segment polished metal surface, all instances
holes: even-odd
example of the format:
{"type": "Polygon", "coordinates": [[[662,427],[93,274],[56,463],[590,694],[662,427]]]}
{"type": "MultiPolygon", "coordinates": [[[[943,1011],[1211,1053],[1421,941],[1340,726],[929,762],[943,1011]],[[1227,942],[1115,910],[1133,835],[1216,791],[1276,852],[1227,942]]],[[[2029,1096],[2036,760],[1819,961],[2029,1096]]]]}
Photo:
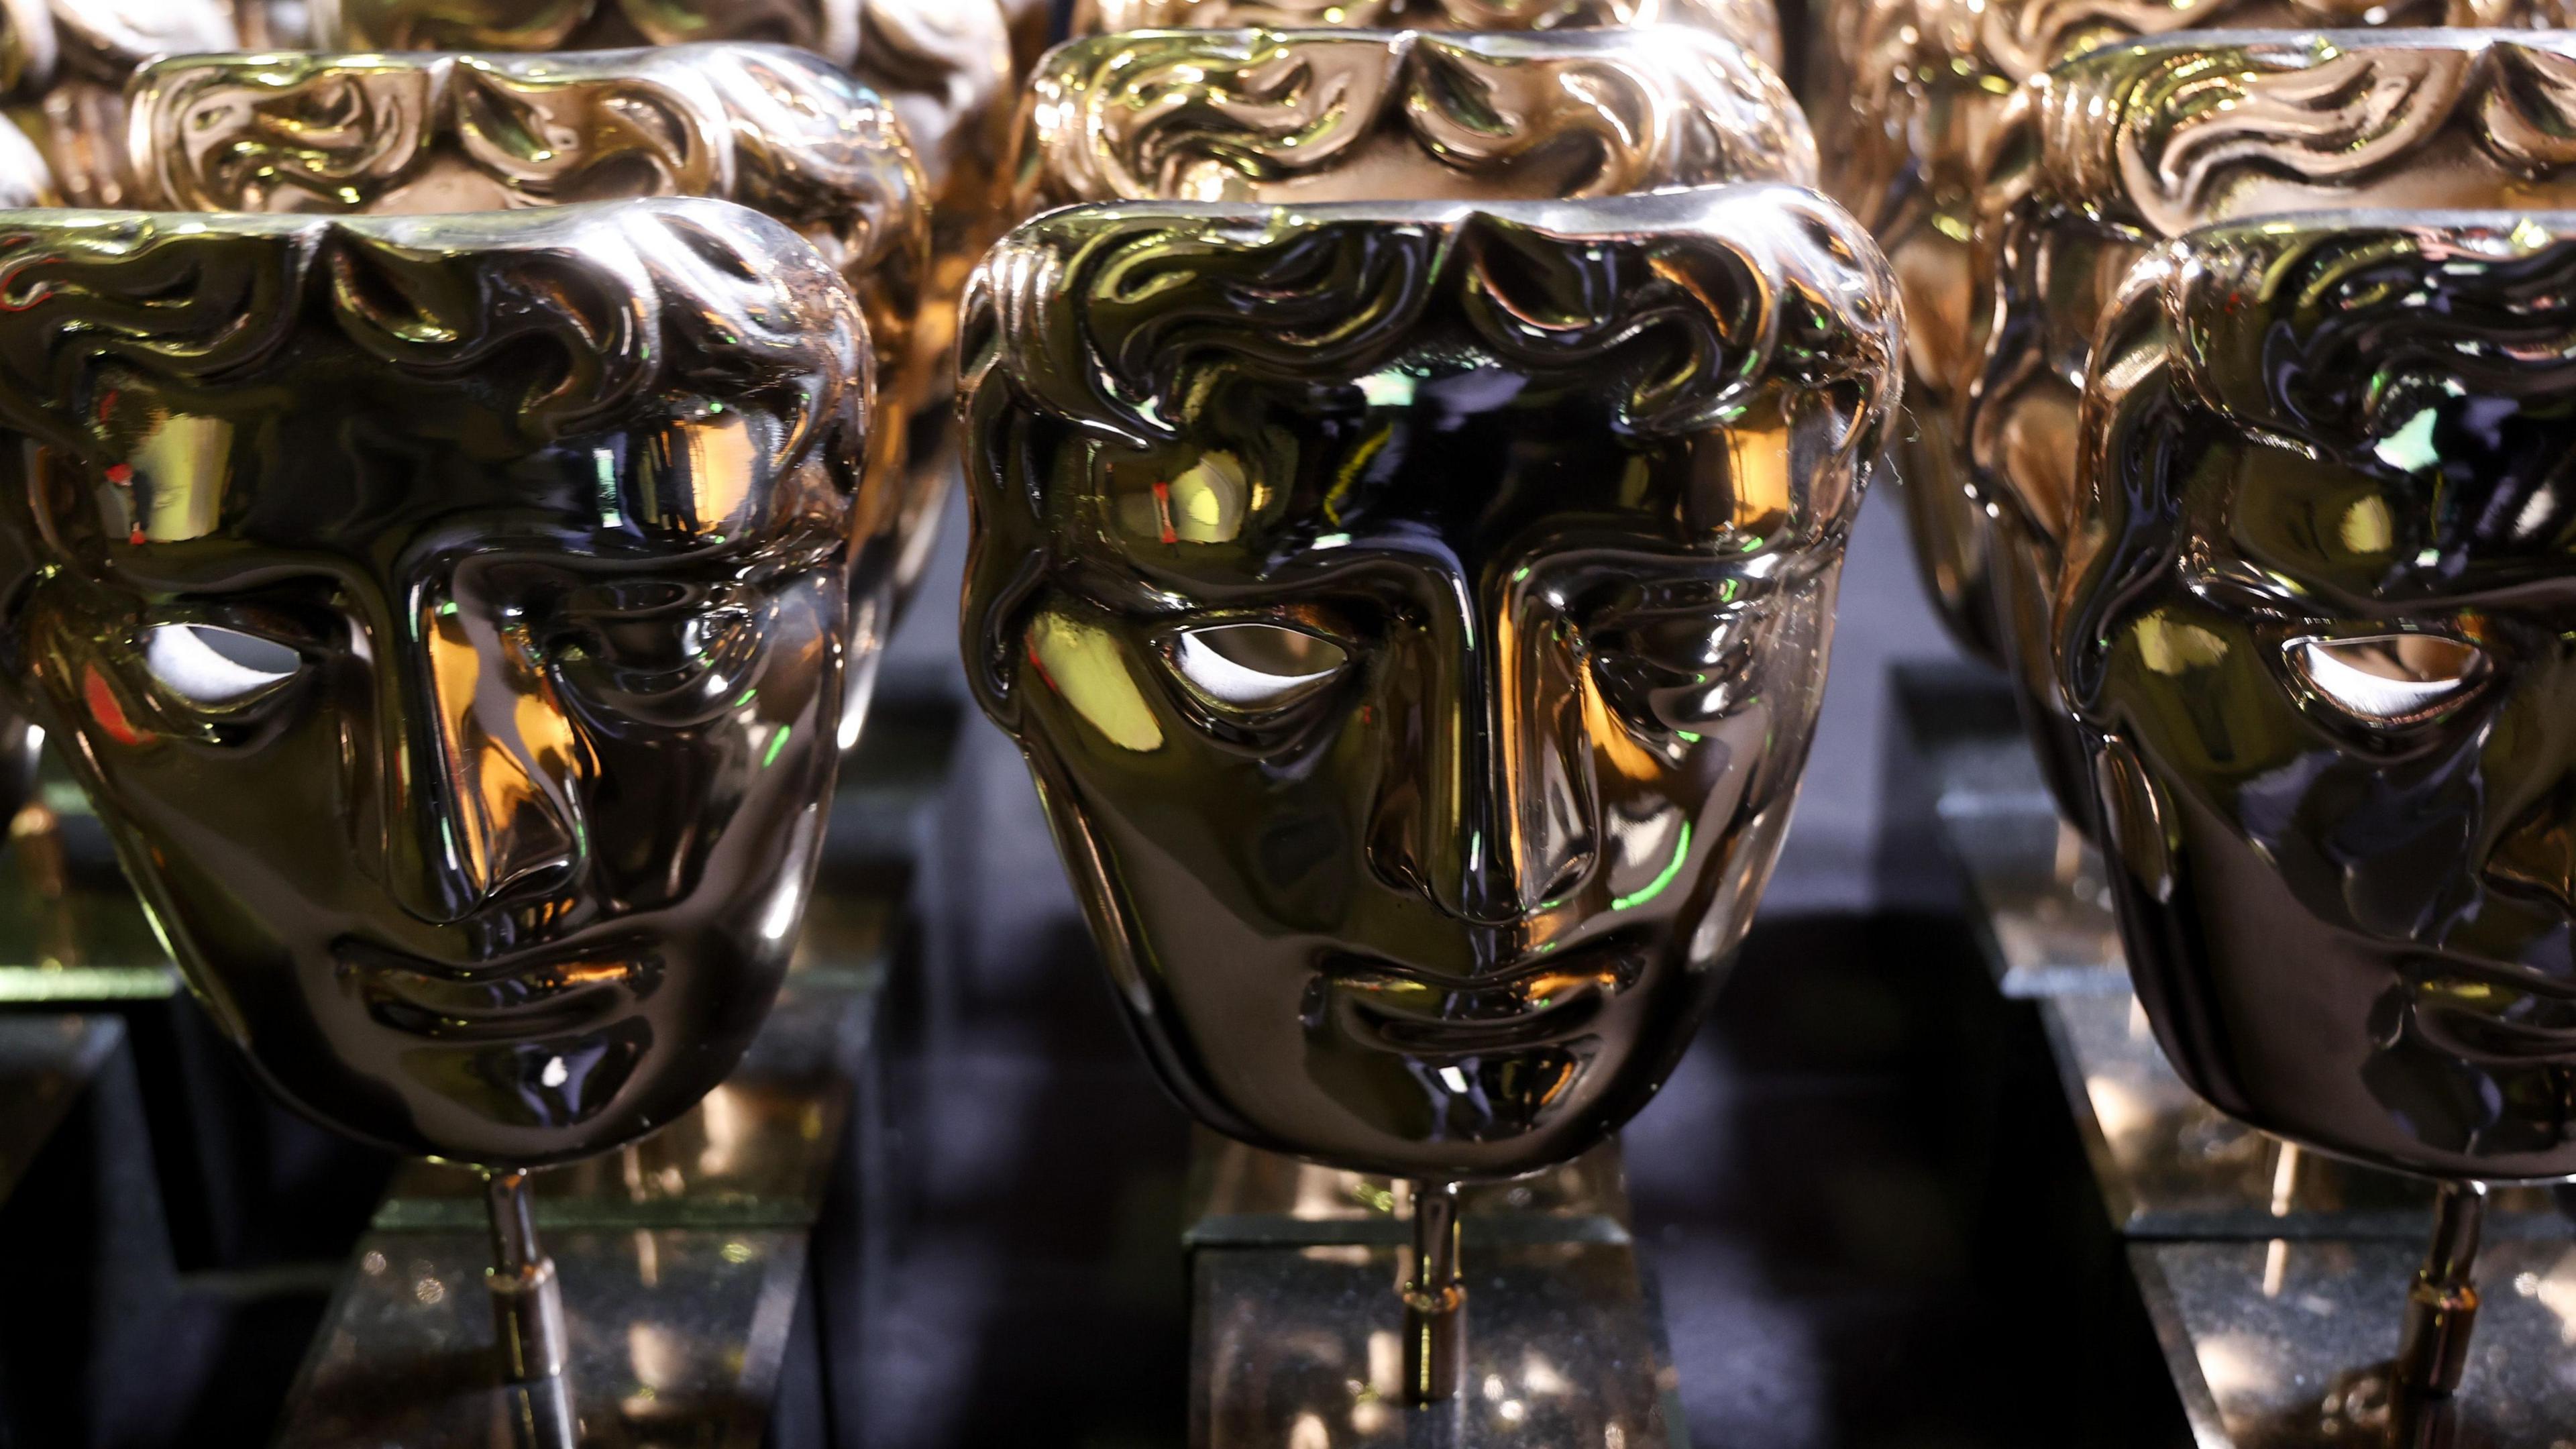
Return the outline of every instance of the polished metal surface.
{"type": "MultiPolygon", "coordinates": [[[[542,1174],[534,1204],[535,1221],[550,1237],[567,1228],[809,1228],[819,1219],[851,1108],[852,1086],[873,1028],[876,990],[810,989],[792,972],[780,1000],[735,1071],[684,1114],[640,1141],[542,1174]]],[[[469,1169],[415,1161],[400,1169],[373,1222],[381,1230],[471,1230],[484,1219],[482,1176],[469,1169]]]]}
{"type": "Polygon", "coordinates": [[[1076,37],[1162,29],[1228,29],[1245,27],[1383,29],[1435,29],[1488,32],[1668,25],[1703,29],[1737,43],[1773,65],[1781,63],[1780,19],[1772,0],[1075,0],[1070,31],[1076,37]]]}
{"type": "MultiPolygon", "coordinates": [[[[1403,1190],[1395,1180],[1326,1167],[1247,1146],[1201,1127],[1194,1130],[1182,1239],[1185,1247],[1302,1247],[1323,1244],[1403,1245],[1409,1242],[1409,1226],[1401,1214],[1403,1190]]],[[[1525,1177],[1461,1187],[1461,1229],[1468,1252],[1494,1245],[1581,1242],[1623,1244],[1629,1241],[1629,1214],[1620,1149],[1614,1138],[1573,1159],[1525,1177]]]]}
{"type": "Polygon", "coordinates": [[[2386,1374],[2400,1343],[2399,1305],[2423,1258],[2422,1246],[2403,1242],[2137,1243],[2128,1251],[2196,1443],[2206,1449],[2425,1449],[2559,1449],[2576,1423],[2576,1361],[2568,1347],[2576,1331],[2576,1246],[2565,1242],[2490,1243],[2479,1256],[2476,1277],[2483,1321],[2468,1354],[2462,1386],[2444,1409],[2422,1415],[2393,1437],[2386,1374]]]}
{"type": "Polygon", "coordinates": [[[1705,1014],[1751,915],[1788,815],[1820,693],[1842,546],[1893,405],[1896,297],[1872,246],[1842,212],[1803,190],[1747,186],[1571,203],[1259,205],[1159,203],[1067,208],[1025,226],[993,251],[970,296],[964,411],[974,525],[962,632],[971,688],[1027,755],[1118,994],[1164,1080],[1201,1119],[1240,1139],[1335,1166],[1444,1180],[1510,1177],[1580,1154],[1644,1105],[1705,1014]]]}
{"type": "Polygon", "coordinates": [[[1993,581],[1987,498],[1963,469],[1953,390],[1976,358],[1981,275],[1973,269],[1970,245],[1983,183],[1980,164],[2009,100],[2024,83],[2062,58],[2129,36],[2174,31],[2300,25],[2564,25],[2563,0],[2327,0],[2196,0],[2146,5],[2090,0],[1830,0],[1820,14],[1808,107],[1826,164],[1826,190],[1853,210],[1881,241],[1906,291],[1909,429],[1899,438],[1898,473],[1923,579],[1954,636],[1973,654],[2000,664],[2006,645],[1993,581]]]}
{"type": "MultiPolygon", "coordinates": [[[[2165,1061],[2144,1011],[2128,995],[2058,995],[2040,1003],[2041,1018],[2112,1226],[2126,1237],[2181,1239],[2385,1239],[2420,1247],[2430,1231],[2435,1188],[2431,1182],[2297,1149],[2224,1116],[2188,1088],[2165,1061]]],[[[2576,1239],[2576,1224],[2555,1187],[2500,1187],[2491,1192],[2485,1232],[2489,1239],[2576,1239]]]]}
{"type": "Polygon", "coordinates": [[[125,865],[214,1019],[286,1101],[342,1130],[397,1149],[492,1165],[542,1165],[608,1149],[678,1115],[727,1073],[769,1007],[803,908],[833,776],[847,590],[877,548],[850,521],[891,514],[858,479],[870,372],[859,308],[825,260],[780,224],[718,201],[658,200],[515,214],[347,219],[31,212],[0,214],[0,408],[14,502],[0,523],[12,607],[0,630],[13,682],[99,807],[125,865]]]}
{"type": "MultiPolygon", "coordinates": [[[[316,44],[345,52],[421,50],[560,51],[724,41],[781,43],[804,49],[849,72],[893,109],[911,143],[930,204],[931,253],[905,343],[910,360],[887,377],[888,433],[907,410],[918,428],[945,430],[959,297],[976,260],[1006,226],[1007,162],[1018,95],[1014,29],[996,0],[313,0],[316,44]]],[[[956,486],[947,459],[916,436],[889,601],[856,618],[859,635],[873,645],[913,594],[932,553],[943,508],[956,486]]]]}
{"type": "Polygon", "coordinates": [[[1403,31],[1180,30],[1075,41],[1052,52],[1031,83],[1015,167],[1017,215],[1069,203],[1161,199],[1298,204],[1339,201],[1590,197],[1735,181],[1814,183],[1818,162],[1802,116],[1777,76],[1737,47],[1698,32],[1613,30],[1454,35],[1403,31]]]}
{"type": "MultiPolygon", "coordinates": [[[[646,196],[710,196],[748,206],[789,225],[832,261],[862,301],[878,359],[881,398],[917,407],[934,383],[905,361],[929,263],[929,201],[919,163],[886,101],[807,52],[763,44],[691,44],[574,54],[248,54],[176,56],[145,67],[129,86],[131,164],[141,183],[140,204],[153,208],[390,215],[522,208],[646,196]]],[[[902,428],[877,430],[900,446],[902,428]]]]}
{"type": "MultiPolygon", "coordinates": [[[[523,208],[644,196],[709,196],[751,207],[793,228],[834,264],[861,303],[874,352],[882,406],[900,416],[950,392],[945,366],[914,346],[932,266],[929,189],[903,129],[884,100],[817,55],[772,44],[694,44],[569,54],[231,55],[174,57],[143,68],[129,88],[131,161],[144,205],[177,209],[392,215],[523,208]]],[[[894,498],[901,519],[885,536],[897,552],[884,584],[897,589],[912,535],[929,525],[952,483],[945,471],[909,467],[909,427],[871,428],[866,455],[872,494],[894,498]]],[[[852,655],[870,662],[897,600],[867,595],[853,599],[852,655]]],[[[863,721],[873,668],[852,669],[840,732],[852,744],[863,721]]]]}
{"type": "Polygon", "coordinates": [[[2305,1144],[2382,1166],[2466,1179],[2524,1181],[2576,1175],[2576,967],[2568,951],[2576,894],[2563,743],[2567,549],[2576,502],[2562,470],[2576,380],[2576,217],[2566,213],[2315,213],[2201,229],[2149,256],[2105,326],[2084,408],[2083,478],[2064,595],[2061,670],[2097,760],[2106,851],[2137,990],[2180,1077],[2228,1114],[2305,1144]]]}
{"type": "Polygon", "coordinates": [[[2278,213],[2341,207],[2566,207],[2576,199],[2576,39],[2564,33],[2423,30],[2196,34],[2098,49],[2048,70],[2004,107],[1987,154],[2001,159],[1971,187],[1980,200],[1970,274],[1977,279],[1982,356],[1964,360],[1954,398],[1974,491],[1991,505],[1990,571],[2011,662],[2045,774],[2072,821],[2090,823],[2090,765],[2055,686],[2052,609],[2076,485],[2077,419],[2096,326],[2133,263],[2154,243],[2200,225],[2278,213]]]}
{"type": "MultiPolygon", "coordinates": [[[[807,1257],[804,1234],[778,1230],[663,1230],[556,1232],[546,1238],[563,1288],[572,1408],[586,1449],[687,1445],[697,1449],[760,1449],[787,1352],[807,1257]]],[[[498,1386],[494,1329],[479,1286],[490,1249],[481,1232],[377,1232],[365,1235],[295,1388],[277,1442],[281,1449],[342,1449],[351,1445],[399,1444],[409,1449],[505,1449],[527,1441],[513,1432],[529,1408],[526,1388],[498,1386]]]]}
{"type": "MultiPolygon", "coordinates": [[[[244,42],[240,20],[254,18],[256,31],[269,32],[268,7],[256,0],[237,6],[229,0],[8,0],[0,6],[0,101],[18,130],[35,143],[62,203],[80,207],[136,205],[133,178],[125,162],[123,85],[136,66],[164,53],[234,49],[244,42]]],[[[21,166],[14,158],[0,162],[0,170],[15,173],[21,166]]]]}

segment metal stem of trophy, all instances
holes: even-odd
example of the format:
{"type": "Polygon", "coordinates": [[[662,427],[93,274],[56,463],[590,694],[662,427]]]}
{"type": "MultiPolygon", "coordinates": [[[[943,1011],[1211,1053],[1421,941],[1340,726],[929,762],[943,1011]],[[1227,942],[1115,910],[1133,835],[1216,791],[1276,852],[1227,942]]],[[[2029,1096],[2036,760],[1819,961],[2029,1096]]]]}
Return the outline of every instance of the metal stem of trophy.
{"type": "Polygon", "coordinates": [[[2436,1198],[2434,1227],[2427,1257],[2410,1288],[2406,1324],[2394,1371],[2394,1387],[2402,1394],[2427,1397],[2449,1396],[2461,1383],[2479,1304],[2473,1276],[2487,1200],[2487,1186],[2475,1181],[2445,1181],[2436,1198]]]}
{"type": "Polygon", "coordinates": [[[567,1333],[561,1291],[553,1262],[537,1242],[528,1174],[523,1170],[495,1170],[487,1173],[487,1198],[492,1244],[492,1263],[485,1274],[519,1442],[526,1449],[573,1449],[575,1427],[565,1375],[567,1333]]]}
{"type": "Polygon", "coordinates": [[[1410,1187],[1414,1271],[1403,1291],[1405,1310],[1405,1391],[1408,1404],[1433,1406],[1455,1399],[1463,1373],[1466,1293],[1460,1266],[1459,1187],[1455,1182],[1413,1182],[1410,1187]]]}

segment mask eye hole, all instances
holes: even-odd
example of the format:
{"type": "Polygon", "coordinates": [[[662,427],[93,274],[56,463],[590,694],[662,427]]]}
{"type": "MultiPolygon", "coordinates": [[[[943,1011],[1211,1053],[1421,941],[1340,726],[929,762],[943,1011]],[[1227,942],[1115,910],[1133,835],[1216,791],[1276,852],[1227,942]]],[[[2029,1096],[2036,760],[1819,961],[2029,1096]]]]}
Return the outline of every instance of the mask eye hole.
{"type": "Polygon", "coordinates": [[[1331,683],[1349,663],[1349,652],[1340,645],[1304,630],[1274,624],[1247,622],[1177,630],[1165,647],[1171,669],[1196,697],[1210,706],[1238,712],[1263,713],[1279,710],[1313,697],[1331,683]]]}
{"type": "Polygon", "coordinates": [[[2489,659],[2477,645],[2446,635],[2409,632],[2357,638],[2309,638],[2292,641],[2287,650],[2294,672],[2311,691],[2350,715],[2374,724],[2410,724],[2435,716],[2473,691],[2489,673],[2489,659]]]}
{"type": "Polygon", "coordinates": [[[234,709],[269,695],[303,670],[303,660],[296,650],[270,639],[214,625],[176,623],[151,626],[145,633],[143,653],[145,667],[166,690],[187,704],[205,709],[234,709]]]}

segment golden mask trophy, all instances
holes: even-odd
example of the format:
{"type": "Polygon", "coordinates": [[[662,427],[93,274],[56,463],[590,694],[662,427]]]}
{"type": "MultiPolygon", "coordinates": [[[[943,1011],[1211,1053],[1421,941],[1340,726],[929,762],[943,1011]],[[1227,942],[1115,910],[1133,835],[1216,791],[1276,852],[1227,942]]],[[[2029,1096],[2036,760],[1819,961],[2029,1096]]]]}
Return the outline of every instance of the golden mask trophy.
{"type": "Polygon", "coordinates": [[[2017,93],[2003,111],[1973,192],[1981,199],[1971,272],[1980,282],[1971,352],[1952,397],[1973,493],[1987,502],[1990,585],[2026,722],[2047,780],[2070,821],[2090,820],[2091,769],[2055,688],[2051,613],[2077,479],[2075,425],[2096,326],[2132,262],[2158,242],[2204,223],[2330,207],[2557,206],[2576,204],[2576,44],[2549,34],[2424,29],[2404,32],[2218,32],[2104,47],[2055,67],[2017,93]]]}
{"type": "Polygon", "coordinates": [[[342,52],[421,50],[553,52],[723,41],[780,43],[811,51],[880,96],[898,117],[923,173],[933,232],[932,259],[909,334],[913,364],[886,382],[887,429],[909,416],[912,465],[921,476],[912,490],[892,594],[898,610],[917,586],[938,532],[938,514],[953,486],[953,458],[946,450],[957,299],[975,262],[1003,227],[1004,169],[1017,93],[1014,44],[1030,34],[1024,20],[1016,31],[997,0],[469,0],[315,0],[315,43],[342,52]],[[916,379],[938,379],[915,397],[895,390],[916,379]]]}
{"type": "Polygon", "coordinates": [[[370,1143],[486,1169],[496,1256],[489,1280],[522,1418],[567,1444],[563,1309],[529,1219],[525,1172],[613,1148],[672,1120],[728,1074],[770,1007],[803,911],[837,763],[847,601],[888,552],[853,539],[853,520],[891,516],[861,471],[871,369],[861,309],[831,264],[784,226],[718,201],[666,200],[537,212],[356,219],[25,211],[0,216],[0,413],[11,480],[0,528],[11,605],[0,631],[18,701],[58,742],[201,1002],[273,1092],[309,1116],[370,1143]]]}
{"type": "Polygon", "coordinates": [[[2469,1279],[2487,1184],[2576,1175],[2576,1010],[2566,937],[2576,886],[2563,777],[2565,606],[2576,517],[2566,476],[2576,384],[2576,219],[2565,213],[2326,212],[2196,230],[2141,263],[2105,328],[2082,413],[2080,479],[2060,644],[2064,686],[2095,755],[2103,833],[2138,994],[2176,1071],[2228,1114],[2316,1149],[2442,1182],[2433,1249],[2413,1288],[2394,1381],[2399,1415],[2441,1415],[2466,1362],[2478,1296],[2469,1279]]]}
{"type": "Polygon", "coordinates": [[[1353,200],[1577,198],[1746,180],[1813,184],[1816,152],[1800,113],[1773,72],[1735,45],[1698,31],[1672,28],[1489,34],[1321,30],[1200,30],[1100,37],[1056,48],[1032,81],[1015,168],[1019,215],[1076,202],[1158,199],[1296,204],[1353,200]]]}
{"type": "MultiPolygon", "coordinates": [[[[143,205],[179,210],[406,214],[511,209],[658,195],[707,195],[750,207],[791,226],[834,264],[864,309],[882,395],[904,409],[945,389],[944,376],[914,341],[932,266],[927,185],[901,126],[883,100],[816,55],[776,45],[707,44],[568,54],[228,55],[174,57],[143,68],[130,86],[132,166],[143,205]]],[[[869,436],[870,496],[892,499],[900,518],[890,530],[863,519],[855,536],[892,548],[925,531],[947,485],[943,474],[908,468],[909,429],[886,425],[869,436]]],[[[862,569],[878,587],[852,595],[850,697],[838,725],[845,749],[859,739],[900,569],[862,569]]]]}
{"type": "Polygon", "coordinates": [[[1071,28],[1075,37],[1167,29],[1298,28],[1406,29],[1493,32],[1627,28],[1666,25],[1700,28],[1738,43],[1776,67],[1781,61],[1780,21],[1772,0],[1075,0],[1071,28]]]}
{"type": "Polygon", "coordinates": [[[1025,752],[1119,997],[1162,1079],[1201,1121],[1256,1147],[1415,1181],[1416,1275],[1406,1293],[1406,1393],[1424,1403],[1450,1395],[1461,1347],[1454,1185],[1544,1169],[1601,1141],[1647,1101],[1707,1011],[1778,847],[1816,713],[1843,544],[1893,403],[1897,303],[1876,251],[1839,208],[1794,188],[1731,187],[1572,203],[1119,204],[1062,209],[1019,228],[989,256],[968,299],[962,403],[974,524],[962,635],[971,689],[1025,752]]]}
{"type": "Polygon", "coordinates": [[[1971,263],[1970,244],[1979,209],[1983,159],[2003,111],[2022,87],[2057,61],[2133,35],[2297,25],[2555,25],[2565,23],[2559,0],[2351,0],[2199,0],[2150,6],[2104,4],[2096,0],[1832,0],[1820,12],[1809,102],[1821,150],[1829,162],[1824,187],[1872,228],[1907,289],[1909,428],[1899,434],[1898,477],[1924,583],[1954,638],[1973,655],[2000,664],[2008,647],[1990,572],[1990,500],[1966,472],[1953,424],[1954,390],[1976,367],[1978,315],[1989,279],[1971,263]]]}

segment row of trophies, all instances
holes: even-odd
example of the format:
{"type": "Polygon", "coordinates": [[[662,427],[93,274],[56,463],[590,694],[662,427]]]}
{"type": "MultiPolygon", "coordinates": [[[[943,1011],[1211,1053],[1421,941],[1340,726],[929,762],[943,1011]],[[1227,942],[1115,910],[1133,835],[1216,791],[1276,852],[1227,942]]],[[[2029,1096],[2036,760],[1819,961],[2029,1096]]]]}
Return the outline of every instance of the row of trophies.
{"type": "Polygon", "coordinates": [[[530,1172],[609,1150],[669,1123],[733,1070],[779,989],[809,896],[838,760],[859,738],[881,641],[916,584],[958,468],[974,508],[962,641],[972,694],[1024,748],[1119,998],[1163,1079],[1202,1121],[1254,1145],[1414,1182],[1416,1257],[1402,1292],[1411,1400],[1452,1400],[1464,1360],[1457,1185],[1536,1172],[1598,1144],[1647,1102],[1711,1006],[1782,838],[1819,702],[1843,542],[1895,415],[1900,339],[1896,282],[1864,229],[1816,191],[1816,146],[1774,67],[1781,38],[1766,0],[1366,0],[1302,10],[1204,0],[1095,0],[1061,48],[991,0],[320,0],[9,0],[6,77],[28,144],[6,148],[0,273],[0,675],[85,790],[196,996],[280,1099],[363,1141],[483,1169],[493,1231],[489,1283],[514,1420],[540,1445],[574,1438],[561,1284],[533,1229],[530,1172]]]}
{"type": "MultiPolygon", "coordinates": [[[[2313,18],[2256,6],[1850,0],[1812,23],[1823,154],[1774,69],[1782,39],[1764,0],[1093,0],[1050,52],[1041,13],[982,0],[117,0],[8,0],[0,72],[28,143],[1,152],[0,479],[0,671],[86,790],[198,997],[282,1099],[356,1137],[489,1171],[497,1325],[530,1421],[569,1436],[560,1291],[530,1224],[528,1172],[624,1144],[679,1115],[733,1068],[776,994],[807,901],[838,758],[860,735],[881,640],[919,581],[956,470],[973,507],[961,634],[969,690],[1024,749],[1116,994],[1161,1077],[1201,1121],[1252,1145],[1415,1184],[1404,1386],[1416,1403],[1454,1395],[1464,1334],[1456,1187],[1568,1161],[1647,1102],[1712,1006],[1778,851],[1818,710],[1843,550],[1870,471],[1893,443],[1927,577],[1962,641],[2008,665],[2062,808],[2109,856],[2138,992],[2178,1072],[2219,1107],[2298,1142],[2448,1183],[2393,1382],[2406,1402],[2438,1403],[2465,1361],[2482,1183],[2576,1176],[2576,797],[2563,736],[2566,550],[2576,538],[2576,218],[2546,211],[2576,150],[2576,46],[2533,30],[2184,30],[2313,18]]],[[[2354,16],[2540,26],[2554,17],[2482,0],[2494,12],[2354,16]]]]}
{"type": "Polygon", "coordinates": [[[2046,0],[1846,0],[1824,16],[1812,77],[1836,192],[1885,246],[1905,294],[1907,427],[1898,454],[1918,564],[1958,643],[2008,671],[2041,772],[2068,823],[2101,847],[2137,996],[2174,1071],[2221,1111],[2309,1148],[2439,1183],[2432,1244],[2410,1291],[2399,1356],[2379,1374],[2393,1436],[2437,1442],[2466,1364],[2486,1185],[2576,1175],[2576,808],[2561,715],[2576,534],[2576,212],[2576,49],[2552,0],[2354,7],[2209,0],[2133,8],[2046,0]]]}

